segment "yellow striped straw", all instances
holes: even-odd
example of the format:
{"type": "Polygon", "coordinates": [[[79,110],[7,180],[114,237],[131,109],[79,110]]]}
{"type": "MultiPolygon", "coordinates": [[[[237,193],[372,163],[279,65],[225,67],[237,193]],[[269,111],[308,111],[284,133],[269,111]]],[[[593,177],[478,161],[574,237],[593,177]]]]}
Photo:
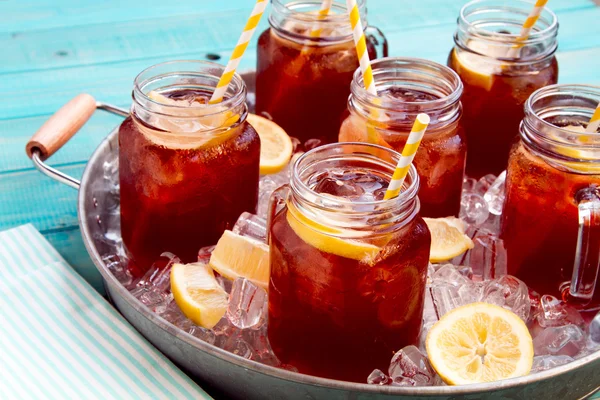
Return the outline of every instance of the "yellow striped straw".
{"type": "Polygon", "coordinates": [[[534,7],[527,18],[523,25],[520,33],[516,40],[517,44],[513,45],[508,53],[508,57],[516,57],[518,54],[520,49],[524,46],[523,42],[527,40],[533,28],[540,16],[545,6],[549,0],[537,0],[534,7]]]}
{"type": "Polygon", "coordinates": [[[418,114],[403,150],[387,190],[384,196],[384,199],[390,199],[398,196],[402,188],[403,184],[420,144],[428,125],[430,121],[430,117],[426,114],[422,113],[418,114]]]}
{"type": "Polygon", "coordinates": [[[598,132],[597,131],[600,126],[600,103],[599,103],[587,126],[586,131],[586,132],[591,133],[593,133],[598,132]]]}
{"type": "MultiPolygon", "coordinates": [[[[323,21],[329,14],[333,1],[334,0],[323,0],[317,17],[318,21],[323,21]]],[[[319,28],[319,24],[317,22],[310,33],[310,37],[315,38],[320,37],[323,29],[319,28]]]]}
{"type": "Polygon", "coordinates": [[[377,92],[375,87],[372,70],[367,49],[366,39],[360,18],[359,8],[355,0],[346,0],[347,8],[353,33],[354,40],[358,58],[360,63],[360,67],[363,75],[363,79],[366,90],[373,95],[377,96],[377,92]]]}
{"type": "MultiPolygon", "coordinates": [[[[346,0],[347,8],[349,16],[358,59],[359,59],[360,67],[362,72],[364,85],[367,92],[375,96],[378,95],[376,88],[366,43],[366,39],[360,18],[360,12],[356,0],[346,0]]],[[[378,143],[378,135],[373,124],[367,122],[367,127],[368,143],[378,143]]],[[[371,113],[371,119],[377,119],[379,113],[374,109],[371,113]]]]}
{"type": "Polygon", "coordinates": [[[221,102],[232,79],[244,53],[252,37],[261,18],[268,3],[268,0],[257,0],[253,10],[235,47],[225,69],[209,102],[209,104],[213,104],[221,102]]]}

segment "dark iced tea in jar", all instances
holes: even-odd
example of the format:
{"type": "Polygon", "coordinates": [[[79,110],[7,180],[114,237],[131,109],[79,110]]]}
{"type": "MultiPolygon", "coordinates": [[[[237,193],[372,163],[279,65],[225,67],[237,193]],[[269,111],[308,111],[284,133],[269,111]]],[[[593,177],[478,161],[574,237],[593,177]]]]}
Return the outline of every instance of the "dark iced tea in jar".
{"type": "Polygon", "coordinates": [[[600,133],[586,133],[584,129],[600,99],[600,87],[577,85],[555,85],[540,90],[534,93],[526,105],[525,116],[520,132],[521,139],[512,149],[507,171],[506,198],[503,214],[502,234],[508,254],[509,273],[522,279],[532,288],[542,294],[547,293],[580,303],[589,308],[600,308],[600,286],[597,279],[597,274],[600,263],[600,133]]]}
{"type": "Polygon", "coordinates": [[[224,230],[231,227],[243,211],[254,211],[256,206],[259,169],[260,142],[257,133],[246,121],[245,87],[240,77],[235,76],[222,103],[208,106],[208,101],[223,69],[219,64],[186,61],[160,64],[146,70],[136,77],[131,114],[122,124],[119,131],[119,163],[121,207],[121,227],[123,239],[137,266],[147,269],[162,252],[168,251],[177,255],[185,262],[194,262],[199,248],[216,242],[224,230]]]}
{"type": "Polygon", "coordinates": [[[462,110],[460,99],[462,91],[462,84],[455,72],[444,66],[430,61],[408,58],[389,58],[373,61],[372,66],[378,91],[378,98],[371,95],[364,89],[361,72],[356,72],[351,88],[352,92],[348,104],[350,115],[342,124],[339,136],[341,142],[374,142],[401,152],[405,144],[417,115],[426,112],[432,119],[414,159],[414,164],[420,177],[419,197],[421,204],[421,214],[426,217],[437,217],[458,216],[467,149],[465,136],[459,126],[462,110]]]}
{"type": "MultiPolygon", "coordinates": [[[[359,66],[349,21],[345,9],[345,5],[334,3],[330,11],[331,15],[320,22],[316,11],[320,4],[313,2],[291,2],[283,0],[273,0],[270,18],[270,28],[263,32],[258,41],[256,92],[256,113],[266,113],[290,135],[305,143],[310,139],[318,139],[319,144],[337,142],[337,135],[346,106],[353,74],[359,66]],[[317,29],[320,33],[316,37],[311,33],[317,29]]],[[[363,22],[366,28],[366,13],[364,1],[359,1],[363,22]]],[[[370,58],[375,58],[375,50],[369,45],[370,58]]]]}
{"type": "Polygon", "coordinates": [[[515,48],[515,40],[532,7],[530,2],[515,0],[504,2],[496,0],[476,0],[464,6],[459,16],[454,48],[449,55],[448,65],[458,73],[464,84],[464,92],[462,99],[464,114],[461,122],[467,137],[468,150],[466,171],[468,176],[478,178],[489,173],[497,175],[506,168],[510,147],[515,140],[520,122],[523,118],[523,106],[528,97],[537,89],[558,82],[558,65],[554,56],[557,46],[558,23],[555,15],[546,6],[528,38],[521,48],[515,48]]]}
{"type": "Polygon", "coordinates": [[[363,382],[374,368],[386,369],[393,351],[417,342],[421,328],[426,275],[431,237],[426,225],[418,213],[418,177],[413,166],[400,198],[382,201],[399,155],[391,150],[369,145],[335,144],[321,147],[305,154],[295,164],[289,190],[280,189],[271,200],[286,205],[272,215],[270,227],[271,273],[269,292],[269,338],[276,355],[283,362],[295,366],[300,372],[334,379],[363,382]]]}

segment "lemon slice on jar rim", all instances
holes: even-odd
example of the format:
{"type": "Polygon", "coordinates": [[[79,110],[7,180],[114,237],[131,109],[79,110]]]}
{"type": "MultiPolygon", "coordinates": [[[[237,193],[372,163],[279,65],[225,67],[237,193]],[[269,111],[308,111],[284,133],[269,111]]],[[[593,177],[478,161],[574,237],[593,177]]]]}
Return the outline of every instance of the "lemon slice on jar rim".
{"type": "Polygon", "coordinates": [[[359,261],[370,263],[374,260],[382,248],[372,244],[350,239],[344,239],[336,236],[343,232],[338,229],[334,229],[314,221],[304,215],[289,201],[287,205],[286,219],[291,228],[298,237],[311,246],[323,252],[359,261]]]}
{"type": "Polygon", "coordinates": [[[532,367],[534,352],[532,338],[526,325],[515,313],[498,306],[485,303],[473,303],[455,309],[444,315],[430,330],[426,339],[426,348],[430,363],[446,384],[459,385],[494,381],[522,376],[528,374],[532,367]]]}

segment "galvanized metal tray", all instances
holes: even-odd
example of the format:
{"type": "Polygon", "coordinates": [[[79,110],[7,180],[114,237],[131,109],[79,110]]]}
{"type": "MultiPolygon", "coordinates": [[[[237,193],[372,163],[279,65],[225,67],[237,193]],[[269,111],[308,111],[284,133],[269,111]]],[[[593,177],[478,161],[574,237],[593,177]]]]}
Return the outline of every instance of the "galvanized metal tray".
{"type": "MultiPolygon", "coordinates": [[[[565,365],[546,371],[518,378],[489,383],[459,386],[417,387],[396,387],[361,384],[326,379],[293,372],[261,364],[235,355],[205,342],[179,329],[154,313],[133,296],[112,274],[101,259],[112,251],[102,239],[102,228],[98,221],[105,218],[102,202],[106,193],[98,189],[102,185],[104,161],[113,160],[118,150],[118,136],[115,128],[100,145],[90,159],[80,182],[44,164],[43,155],[35,148],[29,149],[36,167],[49,176],[79,190],[77,209],[80,227],[86,248],[101,275],[110,299],[116,307],[135,328],[161,351],[216,397],[223,398],[259,400],[266,399],[330,399],[334,400],[411,398],[428,399],[574,399],[585,398],[600,388],[600,351],[565,365]]],[[[97,102],[96,107],[125,116],[128,111],[97,102]]],[[[244,77],[248,81],[249,92],[253,92],[253,74],[248,74],[244,77]]]]}

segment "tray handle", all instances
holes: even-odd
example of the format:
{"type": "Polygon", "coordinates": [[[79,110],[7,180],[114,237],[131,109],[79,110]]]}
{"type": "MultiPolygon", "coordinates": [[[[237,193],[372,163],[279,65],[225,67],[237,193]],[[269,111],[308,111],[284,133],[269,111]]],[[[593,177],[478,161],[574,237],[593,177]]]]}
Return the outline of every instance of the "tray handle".
{"type": "Polygon", "coordinates": [[[126,117],[129,111],[105,103],[97,102],[90,94],[79,94],[68,102],[46,121],[26,144],[26,153],[32,160],[35,166],[38,170],[51,178],[78,190],[80,184],[79,180],[69,176],[51,167],[44,162],[64,145],[90,118],[96,109],[102,109],[112,113],[126,117]]]}

